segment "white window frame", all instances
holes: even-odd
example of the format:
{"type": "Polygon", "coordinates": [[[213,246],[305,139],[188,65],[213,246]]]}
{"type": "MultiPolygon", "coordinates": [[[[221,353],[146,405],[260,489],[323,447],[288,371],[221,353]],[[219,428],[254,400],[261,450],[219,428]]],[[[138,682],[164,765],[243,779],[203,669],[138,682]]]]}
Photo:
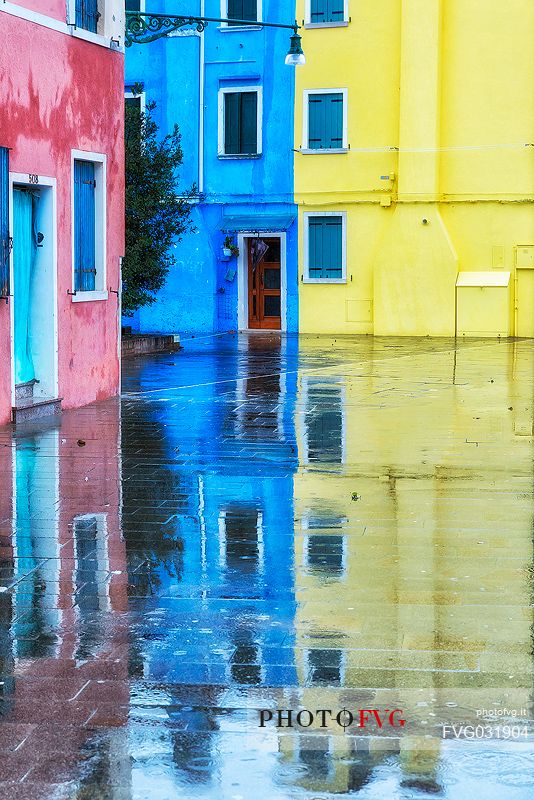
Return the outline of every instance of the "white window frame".
{"type": "Polygon", "coordinates": [[[343,20],[337,21],[314,23],[311,22],[311,0],[305,0],[305,5],[304,28],[308,29],[321,28],[344,27],[348,26],[350,19],[349,20],[348,0],[344,0],[343,13],[343,20]]]}
{"type": "Polygon", "coordinates": [[[262,153],[262,129],[263,97],[262,86],[227,86],[219,88],[218,97],[218,157],[222,159],[237,160],[255,159],[261,157],[262,153]],[[224,150],[225,112],[224,114],[225,102],[224,96],[228,93],[243,93],[246,92],[257,92],[257,153],[251,154],[226,154],[224,150]]]}
{"type": "MultiPolygon", "coordinates": [[[[219,30],[223,32],[255,30],[260,30],[259,25],[234,25],[224,22],[219,25],[219,30]]],[[[228,0],[221,0],[220,7],[220,16],[224,19],[228,19],[228,0]]],[[[256,0],[257,4],[257,18],[256,22],[259,23],[263,21],[262,14],[263,11],[262,6],[262,0],[256,0]]]]}
{"type": "Polygon", "coordinates": [[[318,284],[346,284],[347,250],[347,212],[343,211],[329,212],[320,211],[316,212],[303,212],[304,255],[303,283],[318,284]],[[330,217],[328,216],[342,217],[342,278],[309,278],[309,221],[310,217],[330,217]]]}
{"type": "Polygon", "coordinates": [[[144,91],[137,94],[134,94],[132,91],[125,89],[124,94],[125,99],[140,98],[140,107],[141,113],[144,113],[146,108],[146,94],[144,91]]]}
{"type": "Polygon", "coordinates": [[[94,291],[78,291],[70,296],[72,303],[108,300],[107,279],[107,157],[105,154],[72,149],[71,154],[71,245],[72,249],[71,280],[71,292],[75,292],[75,228],[74,205],[74,163],[77,159],[94,163],[96,184],[95,195],[95,264],[96,270],[94,291]]]}
{"type": "Polygon", "coordinates": [[[320,88],[318,89],[307,89],[303,90],[303,110],[302,145],[299,151],[304,154],[335,154],[346,153],[349,151],[348,136],[348,88],[320,88]],[[313,149],[309,147],[309,95],[324,94],[335,94],[341,93],[343,98],[342,137],[342,148],[313,149]]]}

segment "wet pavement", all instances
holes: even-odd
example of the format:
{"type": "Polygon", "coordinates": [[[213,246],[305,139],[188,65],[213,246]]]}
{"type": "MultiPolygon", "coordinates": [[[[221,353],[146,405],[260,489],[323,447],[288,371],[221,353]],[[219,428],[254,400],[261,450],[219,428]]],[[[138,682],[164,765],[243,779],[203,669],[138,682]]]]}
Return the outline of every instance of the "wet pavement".
{"type": "Polygon", "coordinates": [[[475,341],[259,336],[188,340],[182,353],[131,359],[125,363],[122,399],[63,413],[60,425],[0,431],[0,798],[82,798],[86,800],[318,800],[353,797],[369,800],[420,798],[526,800],[534,796],[533,687],[534,530],[533,437],[534,344],[530,341],[475,341]]]}

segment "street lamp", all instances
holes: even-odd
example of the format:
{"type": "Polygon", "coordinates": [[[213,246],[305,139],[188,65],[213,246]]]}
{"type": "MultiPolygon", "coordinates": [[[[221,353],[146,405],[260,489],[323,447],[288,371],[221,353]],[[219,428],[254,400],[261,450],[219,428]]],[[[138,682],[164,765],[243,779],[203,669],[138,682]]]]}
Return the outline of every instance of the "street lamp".
{"type": "Polygon", "coordinates": [[[290,47],[285,59],[285,65],[296,66],[303,65],[307,62],[301,45],[301,37],[297,32],[297,28],[295,28],[294,33],[290,38],[290,47]]]}
{"type": "Polygon", "coordinates": [[[176,30],[186,27],[196,27],[197,32],[202,32],[210,22],[223,23],[228,23],[245,26],[282,28],[294,31],[290,38],[290,47],[285,59],[285,64],[292,66],[304,65],[306,61],[301,44],[301,38],[298,32],[299,27],[295,21],[293,25],[246,20],[170,15],[154,13],[132,12],[127,11],[125,29],[125,47],[129,47],[135,43],[141,44],[151,42],[164,37],[176,30]]]}

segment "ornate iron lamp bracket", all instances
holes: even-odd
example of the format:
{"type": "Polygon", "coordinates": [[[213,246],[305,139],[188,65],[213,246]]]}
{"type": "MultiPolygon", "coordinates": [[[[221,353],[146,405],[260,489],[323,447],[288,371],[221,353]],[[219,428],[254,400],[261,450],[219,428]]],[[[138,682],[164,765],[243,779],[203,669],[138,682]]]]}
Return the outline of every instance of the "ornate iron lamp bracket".
{"type": "Polygon", "coordinates": [[[195,28],[200,33],[205,29],[209,22],[238,24],[249,27],[272,27],[290,29],[296,35],[299,27],[296,23],[292,25],[246,20],[198,17],[192,16],[180,16],[154,13],[130,12],[125,13],[126,18],[124,43],[126,48],[135,43],[144,44],[162,38],[179,29],[188,27],[195,28]]]}
{"type": "Polygon", "coordinates": [[[164,37],[176,30],[186,27],[195,27],[198,32],[203,32],[208,22],[196,17],[173,16],[161,14],[126,12],[125,41],[125,46],[129,47],[135,43],[148,43],[164,37]]]}

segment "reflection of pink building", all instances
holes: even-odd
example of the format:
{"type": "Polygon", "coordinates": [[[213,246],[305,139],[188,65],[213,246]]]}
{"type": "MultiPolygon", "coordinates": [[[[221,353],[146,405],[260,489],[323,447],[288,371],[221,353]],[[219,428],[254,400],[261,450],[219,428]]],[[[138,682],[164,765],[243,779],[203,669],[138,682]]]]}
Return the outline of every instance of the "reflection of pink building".
{"type": "Polygon", "coordinates": [[[124,3],[115,0],[22,0],[0,4],[2,43],[0,52],[0,295],[8,301],[0,300],[0,425],[8,423],[16,406],[19,420],[36,413],[37,403],[41,413],[57,410],[60,397],[64,408],[73,408],[119,393],[119,331],[118,293],[124,238],[123,95],[124,88],[122,40],[124,3]]]}
{"type": "MultiPolygon", "coordinates": [[[[51,784],[77,778],[85,768],[83,761],[91,737],[98,733],[110,737],[119,751],[125,747],[129,700],[128,667],[129,642],[126,555],[120,520],[119,400],[111,400],[80,412],[64,412],[60,427],[26,426],[23,432],[0,431],[0,445],[12,441],[13,447],[0,447],[0,476],[6,479],[6,492],[0,493],[0,563],[8,590],[0,593],[0,639],[4,655],[0,660],[4,683],[0,698],[3,715],[0,721],[0,781],[18,781],[30,771],[25,781],[27,796],[44,796],[43,788],[53,789],[51,784]],[[76,443],[83,432],[85,447],[76,443]]],[[[130,780],[126,772],[119,777],[122,784],[130,780]]]]}

